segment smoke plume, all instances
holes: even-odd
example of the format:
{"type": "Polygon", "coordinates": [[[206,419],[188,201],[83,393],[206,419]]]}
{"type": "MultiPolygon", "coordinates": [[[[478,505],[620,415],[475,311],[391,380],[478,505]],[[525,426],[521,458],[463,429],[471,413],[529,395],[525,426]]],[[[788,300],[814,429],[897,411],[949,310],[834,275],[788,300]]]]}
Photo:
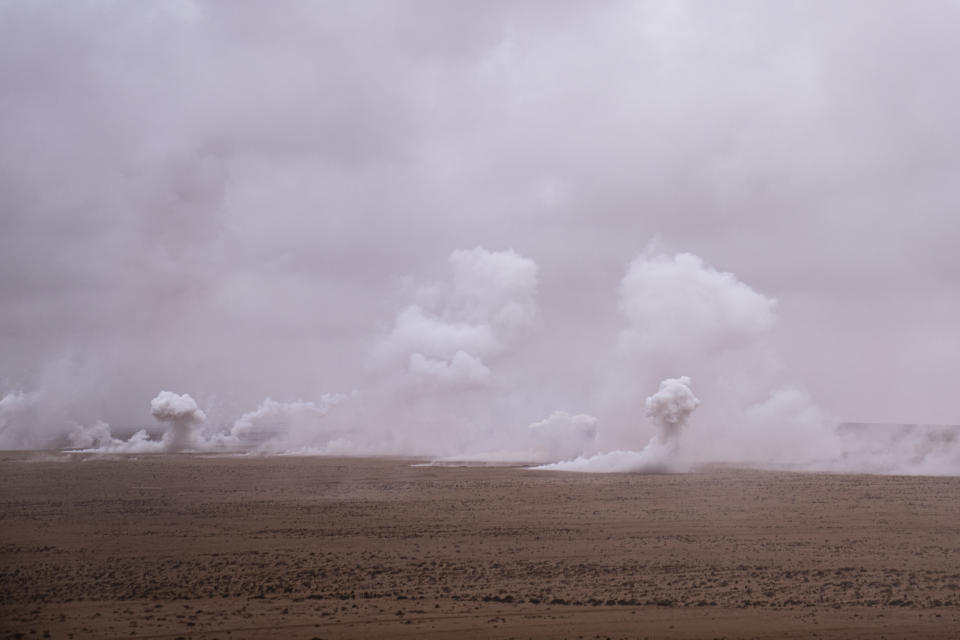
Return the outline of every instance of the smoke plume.
{"type": "Polygon", "coordinates": [[[318,402],[308,401],[281,402],[266,398],[257,409],[243,414],[232,426],[227,434],[213,434],[207,441],[207,448],[224,448],[233,450],[269,452],[282,452],[286,450],[308,447],[321,447],[343,435],[329,425],[325,419],[330,410],[348,399],[345,394],[324,394],[318,402]]]}
{"type": "Polygon", "coordinates": [[[312,399],[264,400],[255,408],[231,413],[214,401],[211,412],[202,410],[191,395],[162,391],[149,403],[151,416],[168,428],[158,440],[142,428],[125,440],[115,435],[106,421],[71,418],[73,402],[95,396],[90,386],[70,386],[70,363],[52,368],[38,391],[9,393],[0,400],[0,444],[26,448],[59,428],[63,438],[80,450],[119,453],[221,451],[279,454],[427,456],[439,461],[532,462],[548,469],[599,472],[680,472],[712,461],[753,467],[900,473],[956,473],[960,462],[960,445],[952,430],[900,429],[892,436],[880,429],[837,429],[837,420],[821,407],[810,392],[790,377],[770,339],[776,323],[776,301],[690,253],[665,254],[648,249],[629,264],[619,286],[620,327],[608,327],[608,338],[575,356],[572,344],[538,305],[540,269],[536,262],[514,251],[477,248],[447,254],[448,278],[403,281],[393,323],[373,329],[364,378],[352,393],[316,393],[312,399]],[[635,391],[656,385],[657,391],[644,399],[635,391]],[[678,368],[691,376],[663,377],[678,368]],[[580,413],[555,410],[573,405],[580,413]],[[547,416],[530,423],[530,415],[547,416]]]}
{"type": "Polygon", "coordinates": [[[18,391],[5,394],[0,401],[0,445],[4,448],[29,448],[35,440],[32,429],[36,427],[36,413],[39,399],[37,393],[26,393],[18,391]]]}
{"type": "Polygon", "coordinates": [[[435,379],[446,384],[483,383],[491,373],[484,359],[495,358],[513,345],[523,334],[536,326],[538,314],[535,300],[538,278],[538,268],[535,262],[511,250],[491,251],[480,246],[470,250],[455,250],[448,256],[453,278],[452,284],[428,284],[416,288],[412,295],[419,301],[406,307],[397,315],[392,330],[378,342],[372,354],[371,366],[377,370],[392,372],[399,366],[418,377],[435,379]]]}
{"type": "Polygon", "coordinates": [[[197,405],[196,401],[188,394],[181,395],[168,391],[161,391],[151,402],[151,415],[160,422],[169,424],[170,428],[162,439],[165,450],[171,452],[183,451],[195,447],[195,438],[194,428],[206,421],[206,415],[197,405]]]}
{"type": "Polygon", "coordinates": [[[646,415],[658,428],[657,438],[664,446],[676,447],[679,434],[689,417],[700,403],[690,388],[691,379],[685,376],[663,380],[660,384],[657,392],[645,400],[646,415]]]}
{"type": "Polygon", "coordinates": [[[126,440],[114,437],[109,424],[102,421],[98,421],[90,427],[78,425],[70,432],[69,437],[72,446],[79,451],[102,453],[157,453],[168,451],[164,440],[152,440],[146,430],[139,430],[126,440]]]}
{"type": "Polygon", "coordinates": [[[582,456],[574,459],[536,467],[543,470],[590,472],[644,472],[649,473],[683,471],[688,466],[679,456],[679,436],[689,417],[700,403],[690,388],[691,381],[688,376],[662,380],[657,392],[646,399],[645,404],[647,416],[657,428],[657,432],[640,452],[619,450],[588,457],[582,456]]]}
{"type": "Polygon", "coordinates": [[[563,460],[588,454],[594,448],[599,429],[598,425],[599,421],[596,417],[586,414],[571,415],[564,411],[556,411],[545,419],[529,425],[528,430],[533,440],[534,459],[550,461],[563,460]]]}

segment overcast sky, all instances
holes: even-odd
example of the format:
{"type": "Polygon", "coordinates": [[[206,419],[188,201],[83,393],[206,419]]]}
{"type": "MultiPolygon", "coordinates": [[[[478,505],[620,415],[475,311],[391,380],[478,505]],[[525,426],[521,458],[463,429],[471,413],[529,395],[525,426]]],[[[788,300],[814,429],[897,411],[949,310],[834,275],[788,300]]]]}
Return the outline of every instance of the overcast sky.
{"type": "Polygon", "coordinates": [[[37,393],[46,415],[38,429],[54,434],[70,421],[149,424],[149,401],[161,388],[193,395],[211,419],[229,423],[267,397],[286,402],[355,391],[406,406],[469,386],[445,406],[465,407],[473,429],[487,420],[526,426],[560,409],[624,427],[662,376],[691,375],[708,418],[712,385],[762,375],[765,390],[742,393],[747,404],[784,385],[805,392],[823,414],[849,421],[959,423],[960,371],[960,2],[364,2],[0,1],[0,394],[37,393]]]}

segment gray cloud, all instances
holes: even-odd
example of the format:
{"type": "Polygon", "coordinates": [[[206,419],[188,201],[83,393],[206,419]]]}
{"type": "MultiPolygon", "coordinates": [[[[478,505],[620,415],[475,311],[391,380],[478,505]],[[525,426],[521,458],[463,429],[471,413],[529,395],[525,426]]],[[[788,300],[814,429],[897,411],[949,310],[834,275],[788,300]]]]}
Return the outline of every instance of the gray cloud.
{"type": "Polygon", "coordinates": [[[734,378],[762,371],[764,383],[742,397],[747,405],[766,407],[773,388],[803,388],[826,415],[863,421],[957,423],[960,403],[952,389],[960,374],[959,188],[960,86],[953,80],[958,2],[723,3],[693,2],[524,3],[359,2],[354,3],[181,2],[5,2],[0,11],[0,397],[10,396],[2,415],[14,446],[40,445],[100,419],[130,429],[150,425],[149,402],[161,388],[191,393],[213,424],[230,425],[269,397],[288,404],[361,388],[368,408],[331,410],[338,435],[401,404],[408,417],[384,442],[423,442],[408,431],[417,420],[456,426],[449,450],[502,440],[560,410],[597,417],[600,434],[636,432],[643,400],[665,376],[692,375],[703,404],[697,419],[714,417],[722,367],[735,367],[734,378]],[[775,317],[730,340],[757,339],[723,362],[683,352],[684,370],[669,370],[669,352],[652,363],[618,348],[621,332],[645,329],[622,314],[621,282],[656,238],[658,254],[690,253],[715,273],[729,272],[761,300],[776,299],[775,317]],[[492,320],[502,299],[458,299],[450,273],[452,251],[512,252],[534,266],[534,286],[514,297],[521,320],[533,308],[537,319],[509,332],[492,320]],[[397,377],[415,372],[421,383],[398,391],[382,369],[371,372],[370,355],[413,307],[446,326],[493,327],[497,347],[480,353],[453,342],[443,353],[406,349],[397,377]]]}

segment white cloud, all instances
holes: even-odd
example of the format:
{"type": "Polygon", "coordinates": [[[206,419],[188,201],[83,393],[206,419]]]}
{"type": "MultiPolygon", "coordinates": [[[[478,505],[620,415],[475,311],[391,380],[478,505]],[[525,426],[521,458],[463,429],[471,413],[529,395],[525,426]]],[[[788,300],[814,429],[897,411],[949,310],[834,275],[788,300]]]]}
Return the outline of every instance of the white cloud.
{"type": "Polygon", "coordinates": [[[39,398],[38,394],[34,392],[9,392],[0,399],[0,447],[13,449],[17,448],[34,446],[37,442],[31,432],[35,425],[35,414],[39,398]]]}
{"type": "Polygon", "coordinates": [[[632,262],[620,285],[620,307],[629,324],[621,334],[621,344],[625,350],[654,355],[660,354],[708,357],[720,352],[748,346],[773,326],[775,301],[758,293],[729,273],[717,271],[692,254],[680,253],[672,257],[664,255],[642,256],[632,262]]]}
{"type": "Polygon", "coordinates": [[[598,432],[598,418],[587,414],[571,415],[564,411],[555,411],[546,418],[528,426],[529,434],[533,441],[533,448],[538,458],[554,461],[568,459],[583,455],[594,448],[598,432]]]}
{"type": "Polygon", "coordinates": [[[495,357],[514,344],[521,335],[535,326],[537,318],[536,294],[538,269],[535,262],[512,251],[490,251],[480,246],[470,250],[456,250],[451,253],[449,259],[453,274],[453,282],[446,295],[441,295],[438,285],[427,285],[417,296],[434,300],[434,312],[427,312],[417,304],[410,305],[397,314],[392,330],[374,348],[372,358],[374,365],[383,370],[402,362],[415,374],[432,373],[447,377],[464,375],[476,382],[489,376],[491,371],[482,360],[495,357]]]}
{"type": "Polygon", "coordinates": [[[418,353],[410,355],[409,372],[414,375],[426,380],[430,380],[443,384],[457,387],[462,386],[482,386],[487,382],[490,376],[490,369],[484,365],[482,361],[459,349],[450,361],[429,359],[418,353]]]}
{"type": "Polygon", "coordinates": [[[412,353],[419,353],[426,357],[450,359],[457,351],[464,350],[474,353],[489,355],[501,350],[502,345],[495,335],[492,327],[487,324],[472,324],[464,322],[445,321],[439,317],[424,312],[420,307],[414,305],[406,308],[397,315],[392,331],[377,347],[374,358],[381,362],[407,361],[412,353]]]}

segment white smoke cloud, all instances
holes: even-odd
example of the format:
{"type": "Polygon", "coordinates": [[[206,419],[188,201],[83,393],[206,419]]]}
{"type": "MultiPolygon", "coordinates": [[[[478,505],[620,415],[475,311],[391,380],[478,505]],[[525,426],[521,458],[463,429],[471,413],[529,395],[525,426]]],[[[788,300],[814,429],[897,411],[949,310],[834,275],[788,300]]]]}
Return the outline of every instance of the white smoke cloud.
{"type": "Polygon", "coordinates": [[[87,427],[78,424],[69,435],[70,440],[72,445],[79,449],[95,449],[110,443],[114,440],[112,436],[110,425],[102,421],[97,421],[94,425],[87,427]]]}
{"type": "Polygon", "coordinates": [[[197,436],[228,425],[264,398],[315,400],[324,389],[363,389],[363,413],[353,402],[322,419],[356,446],[406,452],[478,452],[505,446],[530,422],[562,407],[599,417],[601,449],[639,451],[650,434],[636,428],[646,390],[679,372],[692,376],[703,404],[685,436],[684,455],[760,462],[808,455],[792,443],[820,441],[815,415],[865,421],[951,422],[960,414],[957,272],[956,159],[960,97],[948,62],[957,58],[960,5],[947,1],[921,12],[908,3],[570,3],[432,3],[429,11],[411,11],[401,3],[328,3],[292,0],[282,39],[268,3],[45,2],[0,2],[0,70],[4,116],[0,124],[0,309],[0,396],[20,388],[40,393],[33,408],[4,412],[0,447],[58,447],[77,423],[148,426],[144,400],[171,383],[211,402],[197,436]],[[652,229],[697,254],[634,253],[652,229]],[[420,290],[395,303],[396,274],[416,274],[420,290]],[[773,399],[780,389],[808,389],[808,407],[773,399]]]}
{"type": "Polygon", "coordinates": [[[647,416],[657,427],[657,433],[640,452],[619,450],[590,456],[581,456],[574,459],[536,467],[543,470],[590,472],[642,472],[646,473],[680,471],[686,469],[686,462],[679,458],[679,436],[689,417],[701,403],[690,388],[691,381],[689,377],[684,376],[661,381],[657,392],[646,399],[645,403],[647,416]]]}
{"type": "Polygon", "coordinates": [[[490,369],[478,358],[474,357],[462,350],[458,350],[450,361],[427,358],[418,352],[411,355],[408,369],[411,374],[422,380],[435,382],[442,385],[453,387],[459,387],[482,386],[488,382],[491,374],[490,369]]]}
{"type": "MultiPolygon", "coordinates": [[[[683,252],[672,256],[650,250],[632,262],[620,286],[620,307],[627,323],[620,333],[619,347],[626,374],[646,386],[652,373],[680,369],[690,372],[698,384],[698,394],[706,403],[685,444],[682,457],[685,464],[721,462],[759,466],[765,464],[818,465],[841,451],[832,431],[836,423],[800,385],[786,377],[783,363],[770,338],[775,324],[776,300],[756,291],[732,274],[717,270],[695,255],[683,252]]],[[[668,459],[678,440],[667,436],[672,428],[668,413],[654,420],[660,436],[647,446],[648,459],[657,450],[668,459]]],[[[661,399],[671,405],[659,392],[647,400],[646,410],[656,413],[661,399]]],[[[628,412],[635,407],[628,387],[620,401],[628,412]]],[[[621,434],[616,448],[630,451],[628,434],[621,434]]]]}
{"type": "Polygon", "coordinates": [[[429,358],[450,359],[458,350],[483,356],[495,353],[502,349],[502,344],[495,335],[492,327],[487,324],[475,324],[446,320],[428,313],[416,305],[411,305],[399,313],[390,334],[378,345],[374,356],[378,362],[389,363],[408,360],[410,355],[417,353],[429,358]]]}
{"type": "Polygon", "coordinates": [[[175,452],[193,448],[197,443],[193,428],[206,421],[206,415],[198,406],[195,400],[188,394],[181,395],[168,391],[161,391],[151,402],[151,415],[159,421],[170,424],[170,428],[163,438],[164,447],[168,451],[175,452]]]}
{"type": "Polygon", "coordinates": [[[146,430],[141,430],[126,440],[114,437],[108,424],[100,421],[89,427],[78,425],[70,434],[70,441],[74,447],[84,451],[118,453],[144,453],[164,451],[178,452],[185,451],[205,452],[238,451],[274,453],[314,446],[322,446],[328,441],[340,439],[336,428],[327,426],[323,419],[331,408],[352,397],[344,394],[324,394],[318,402],[306,401],[279,402],[267,397],[255,410],[242,414],[229,429],[201,428],[207,417],[189,394],[179,394],[163,391],[151,403],[152,414],[158,420],[171,426],[160,440],[151,440],[146,430]]]}
{"type": "MultiPolygon", "coordinates": [[[[322,408],[313,402],[296,401],[292,402],[279,402],[267,397],[256,410],[243,414],[234,424],[231,430],[231,434],[241,439],[258,430],[268,433],[274,433],[289,430],[291,419],[296,420],[301,417],[312,417],[325,415],[327,411],[326,405],[322,408]]],[[[332,400],[329,404],[335,404],[332,400]]]]}
{"type": "Polygon", "coordinates": [[[0,448],[11,449],[30,447],[36,441],[31,432],[36,423],[35,415],[38,404],[39,396],[36,392],[17,392],[6,393],[0,400],[0,448]]]}
{"type": "Polygon", "coordinates": [[[267,397],[257,409],[246,413],[237,419],[227,434],[215,434],[208,439],[209,445],[231,449],[269,451],[278,451],[315,446],[323,446],[328,442],[339,438],[337,430],[327,425],[324,419],[332,408],[346,401],[349,397],[343,394],[324,394],[318,402],[308,401],[278,402],[267,397]]]}
{"type": "Polygon", "coordinates": [[[817,467],[831,471],[905,475],[960,475],[960,426],[865,424],[848,424],[839,425],[834,435],[839,441],[841,454],[817,467]]]}
{"type": "Polygon", "coordinates": [[[553,461],[569,459],[587,454],[594,448],[598,432],[598,418],[587,414],[571,415],[564,411],[556,411],[546,418],[528,426],[529,434],[533,441],[533,450],[538,459],[553,461]]]}
{"type": "Polygon", "coordinates": [[[499,450],[509,439],[510,421],[519,411],[514,396],[524,379],[523,362],[516,359],[539,327],[539,312],[536,301],[539,268],[534,261],[511,250],[494,251],[481,247],[451,252],[448,258],[451,279],[418,285],[411,279],[406,280],[406,293],[414,302],[397,313],[392,328],[378,339],[369,353],[368,370],[372,375],[364,388],[365,424],[343,440],[359,450],[379,450],[392,445],[397,453],[442,456],[499,450]]]}
{"type": "Polygon", "coordinates": [[[488,377],[489,370],[483,359],[496,356],[501,353],[525,331],[535,327],[537,320],[536,292],[538,268],[535,262],[512,251],[489,251],[481,246],[470,250],[454,250],[449,257],[454,283],[446,295],[440,295],[435,285],[426,286],[429,294],[423,293],[417,297],[434,300],[435,308],[429,312],[416,303],[408,306],[398,314],[390,333],[379,341],[372,355],[374,367],[388,370],[400,363],[416,374],[436,373],[441,378],[463,373],[474,379],[488,377]]]}
{"type": "Polygon", "coordinates": [[[668,357],[675,361],[679,359],[708,358],[718,353],[751,346],[755,340],[774,326],[776,301],[758,293],[729,273],[718,271],[705,264],[701,258],[689,253],[679,253],[671,257],[666,255],[642,256],[633,261],[620,284],[620,308],[629,325],[620,333],[621,346],[627,351],[668,357]]]}
{"type": "Polygon", "coordinates": [[[725,443],[716,444],[716,455],[722,455],[729,461],[751,461],[755,463],[764,460],[776,461],[780,460],[799,465],[812,465],[840,454],[840,444],[835,435],[836,419],[826,415],[805,389],[793,386],[772,389],[767,398],[746,408],[737,429],[732,433],[724,434],[725,443]]]}
{"type": "Polygon", "coordinates": [[[535,262],[518,254],[514,250],[490,251],[482,247],[476,247],[470,250],[456,250],[451,254],[450,259],[454,277],[454,287],[447,311],[449,315],[476,323],[489,324],[498,333],[509,337],[524,329],[535,327],[537,320],[537,307],[535,299],[538,280],[538,268],[535,262]]]}
{"type": "Polygon", "coordinates": [[[98,421],[90,427],[78,425],[68,434],[72,446],[78,450],[86,452],[105,453],[158,453],[166,450],[166,443],[161,440],[152,440],[146,430],[139,430],[126,440],[113,437],[110,425],[102,421],[98,421]]]}
{"type": "Polygon", "coordinates": [[[599,418],[586,414],[573,415],[558,409],[542,420],[530,424],[524,429],[514,432],[491,434],[488,439],[473,443],[472,447],[451,456],[434,457],[433,463],[442,465],[471,463],[486,464],[526,464],[538,462],[547,463],[592,454],[596,449],[596,441],[599,430],[599,418]]]}
{"type": "Polygon", "coordinates": [[[343,394],[324,394],[318,403],[304,401],[280,402],[267,398],[255,410],[242,414],[228,430],[200,430],[207,417],[189,394],[179,394],[163,391],[151,403],[152,413],[156,419],[170,425],[170,429],[158,440],[152,440],[146,430],[140,430],[125,440],[113,436],[110,425],[100,420],[91,426],[77,425],[69,435],[72,446],[79,450],[100,453],[141,453],[194,451],[199,452],[234,451],[269,453],[313,450],[321,453],[333,441],[339,447],[343,446],[342,433],[322,420],[330,410],[351,397],[343,394]]]}
{"type": "Polygon", "coordinates": [[[164,422],[182,422],[192,424],[199,424],[205,421],[206,415],[198,406],[195,400],[188,394],[178,394],[168,391],[161,391],[151,402],[151,415],[159,421],[164,422]]]}
{"type": "Polygon", "coordinates": [[[534,469],[552,471],[565,471],[583,473],[658,473],[675,471],[673,467],[662,465],[667,455],[661,448],[658,442],[650,442],[643,451],[617,450],[601,453],[591,456],[581,456],[574,459],[533,467],[534,469]]]}
{"type": "Polygon", "coordinates": [[[680,431],[692,413],[699,406],[700,402],[690,389],[691,379],[685,376],[663,380],[660,384],[657,392],[645,400],[646,414],[658,428],[657,438],[666,443],[675,443],[680,431]]]}
{"type": "MultiPolygon", "coordinates": [[[[170,427],[160,440],[152,440],[144,429],[125,440],[115,437],[105,421],[72,428],[68,435],[74,447],[87,451],[141,453],[163,451],[241,451],[330,455],[424,455],[446,460],[547,462],[548,469],[602,472],[684,471],[694,465],[719,462],[749,466],[896,473],[959,473],[960,447],[952,431],[917,429],[872,441],[857,430],[836,431],[836,419],[823,410],[803,386],[786,380],[769,340],[776,302],[691,254],[666,255],[649,252],[633,261],[620,283],[620,306],[625,322],[615,342],[616,328],[610,329],[609,353],[589,352],[607,371],[606,377],[590,381],[592,392],[581,397],[590,413],[571,414],[559,410],[523,429],[515,418],[531,406],[556,406],[557,394],[546,393],[551,378],[534,380],[518,353],[539,338],[540,314],[536,301],[539,270],[535,262],[514,252],[478,248],[450,253],[452,280],[413,288],[414,302],[397,312],[392,328],[376,342],[370,356],[372,377],[360,393],[323,395],[316,401],[279,402],[269,398],[225,427],[207,424],[207,415],[190,395],[161,391],[150,403],[152,417],[170,427]],[[636,395],[658,371],[688,366],[699,382],[694,396],[690,377],[666,378],[643,403],[636,395]],[[641,403],[654,430],[651,438],[635,422],[641,403]],[[695,424],[686,423],[704,399],[695,424]]],[[[26,447],[43,416],[67,416],[60,405],[45,406],[46,393],[8,393],[0,402],[0,442],[26,447]]],[[[71,367],[57,367],[45,389],[67,389],[71,367]]]]}

